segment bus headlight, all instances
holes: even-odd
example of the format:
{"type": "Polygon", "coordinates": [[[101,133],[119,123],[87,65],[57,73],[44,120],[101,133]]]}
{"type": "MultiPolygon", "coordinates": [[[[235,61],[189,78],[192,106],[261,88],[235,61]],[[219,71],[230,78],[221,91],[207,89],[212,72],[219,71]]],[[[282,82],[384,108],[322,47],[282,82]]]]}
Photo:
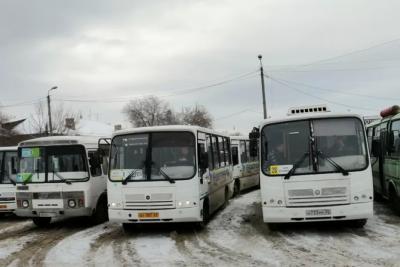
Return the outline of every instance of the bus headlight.
{"type": "Polygon", "coordinates": [[[23,200],[22,203],[23,208],[28,208],[29,206],[29,201],[27,200],[23,200]]]}
{"type": "Polygon", "coordinates": [[[68,206],[71,208],[75,208],[76,206],[76,201],[73,199],[69,199],[68,202],[68,206]]]}
{"type": "Polygon", "coordinates": [[[177,208],[188,208],[193,206],[195,204],[193,203],[192,205],[192,202],[188,200],[184,201],[178,201],[177,204],[177,208]]]}

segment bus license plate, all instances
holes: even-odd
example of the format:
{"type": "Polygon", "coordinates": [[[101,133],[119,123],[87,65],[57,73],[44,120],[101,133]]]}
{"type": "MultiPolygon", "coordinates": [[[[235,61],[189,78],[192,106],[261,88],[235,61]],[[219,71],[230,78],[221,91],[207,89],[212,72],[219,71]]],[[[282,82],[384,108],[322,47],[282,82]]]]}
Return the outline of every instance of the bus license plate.
{"type": "Polygon", "coordinates": [[[39,215],[39,217],[56,217],[57,215],[56,213],[52,212],[40,212],[39,215]]]}
{"type": "Polygon", "coordinates": [[[306,210],[306,216],[326,216],[331,215],[331,210],[329,209],[313,209],[311,210],[306,210]]]}
{"type": "Polygon", "coordinates": [[[7,207],[7,205],[0,205],[0,209],[6,209],[7,207]]]}
{"type": "Polygon", "coordinates": [[[141,219],[150,219],[159,218],[159,213],[157,212],[142,212],[138,213],[138,218],[141,219]]]}

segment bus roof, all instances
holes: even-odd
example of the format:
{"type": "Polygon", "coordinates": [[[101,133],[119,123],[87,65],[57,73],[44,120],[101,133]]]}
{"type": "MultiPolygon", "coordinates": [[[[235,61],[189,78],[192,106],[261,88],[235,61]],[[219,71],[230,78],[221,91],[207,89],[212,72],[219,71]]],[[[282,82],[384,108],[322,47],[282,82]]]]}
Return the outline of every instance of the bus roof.
{"type": "Polygon", "coordinates": [[[260,127],[261,129],[264,125],[282,122],[295,121],[311,119],[329,118],[346,117],[354,117],[359,119],[363,121],[363,119],[361,115],[350,113],[334,113],[328,112],[324,113],[320,112],[322,113],[305,113],[297,115],[288,116],[276,118],[269,118],[264,120],[260,122],[260,127]]]}
{"type": "Polygon", "coordinates": [[[0,152],[3,151],[17,151],[17,148],[19,147],[15,146],[7,146],[3,147],[0,147],[0,152]]]}
{"type": "Polygon", "coordinates": [[[157,132],[165,132],[172,131],[170,132],[183,131],[188,131],[192,132],[196,134],[198,130],[199,131],[207,133],[213,133],[224,136],[228,135],[224,134],[214,131],[214,130],[201,127],[197,126],[187,125],[170,125],[166,126],[161,126],[141,127],[128,129],[117,131],[113,133],[113,137],[121,135],[125,135],[135,133],[157,132]]]}
{"type": "Polygon", "coordinates": [[[41,146],[62,145],[72,145],[79,144],[87,146],[96,146],[97,148],[98,142],[100,137],[90,136],[52,136],[48,137],[44,137],[36,138],[20,142],[18,147],[31,146],[41,146]]]}
{"type": "Polygon", "coordinates": [[[372,127],[380,124],[382,120],[377,120],[375,121],[374,121],[366,125],[366,128],[372,127]]]}

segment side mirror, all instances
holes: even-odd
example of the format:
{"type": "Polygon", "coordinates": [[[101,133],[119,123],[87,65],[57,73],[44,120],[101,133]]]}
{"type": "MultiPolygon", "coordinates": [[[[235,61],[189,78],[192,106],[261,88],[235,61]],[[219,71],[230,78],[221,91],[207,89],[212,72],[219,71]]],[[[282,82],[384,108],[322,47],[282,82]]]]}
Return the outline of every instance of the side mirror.
{"type": "Polygon", "coordinates": [[[249,134],[249,139],[259,139],[260,135],[260,133],[258,128],[254,127],[253,129],[249,134]]]}
{"type": "Polygon", "coordinates": [[[199,161],[199,166],[201,170],[204,170],[208,168],[209,167],[208,162],[208,154],[205,152],[204,152],[200,154],[199,161]]]}
{"type": "Polygon", "coordinates": [[[372,145],[371,152],[372,156],[377,157],[381,154],[381,144],[379,140],[372,140],[372,145]]]}

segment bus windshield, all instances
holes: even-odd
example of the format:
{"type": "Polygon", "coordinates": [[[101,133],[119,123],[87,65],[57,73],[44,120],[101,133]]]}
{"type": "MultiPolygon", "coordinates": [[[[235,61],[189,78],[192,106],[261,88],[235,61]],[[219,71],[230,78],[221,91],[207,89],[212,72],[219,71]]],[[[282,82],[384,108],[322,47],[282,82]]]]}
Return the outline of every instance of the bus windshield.
{"type": "Polygon", "coordinates": [[[114,181],[134,181],[157,180],[173,179],[174,180],[193,178],[196,169],[195,164],[195,141],[194,134],[187,132],[153,132],[155,133],[136,134],[132,134],[121,136],[116,136],[113,140],[111,146],[111,156],[110,179],[114,181]]]}
{"type": "Polygon", "coordinates": [[[362,122],[356,118],[326,118],[319,119],[284,122],[265,126],[262,131],[262,170],[267,175],[285,175],[296,165],[293,175],[300,174],[307,174],[326,173],[344,171],[355,171],[365,169],[368,164],[367,152],[363,127],[362,122]]]}
{"type": "Polygon", "coordinates": [[[86,180],[89,176],[86,160],[86,155],[84,147],[78,145],[74,146],[55,146],[19,148],[19,173],[17,176],[17,182],[24,183],[64,182],[67,181],[86,180]]]}
{"type": "Polygon", "coordinates": [[[0,152],[0,184],[11,184],[11,178],[14,182],[16,179],[16,164],[17,152],[15,151],[7,151],[3,152],[0,152]]]}

